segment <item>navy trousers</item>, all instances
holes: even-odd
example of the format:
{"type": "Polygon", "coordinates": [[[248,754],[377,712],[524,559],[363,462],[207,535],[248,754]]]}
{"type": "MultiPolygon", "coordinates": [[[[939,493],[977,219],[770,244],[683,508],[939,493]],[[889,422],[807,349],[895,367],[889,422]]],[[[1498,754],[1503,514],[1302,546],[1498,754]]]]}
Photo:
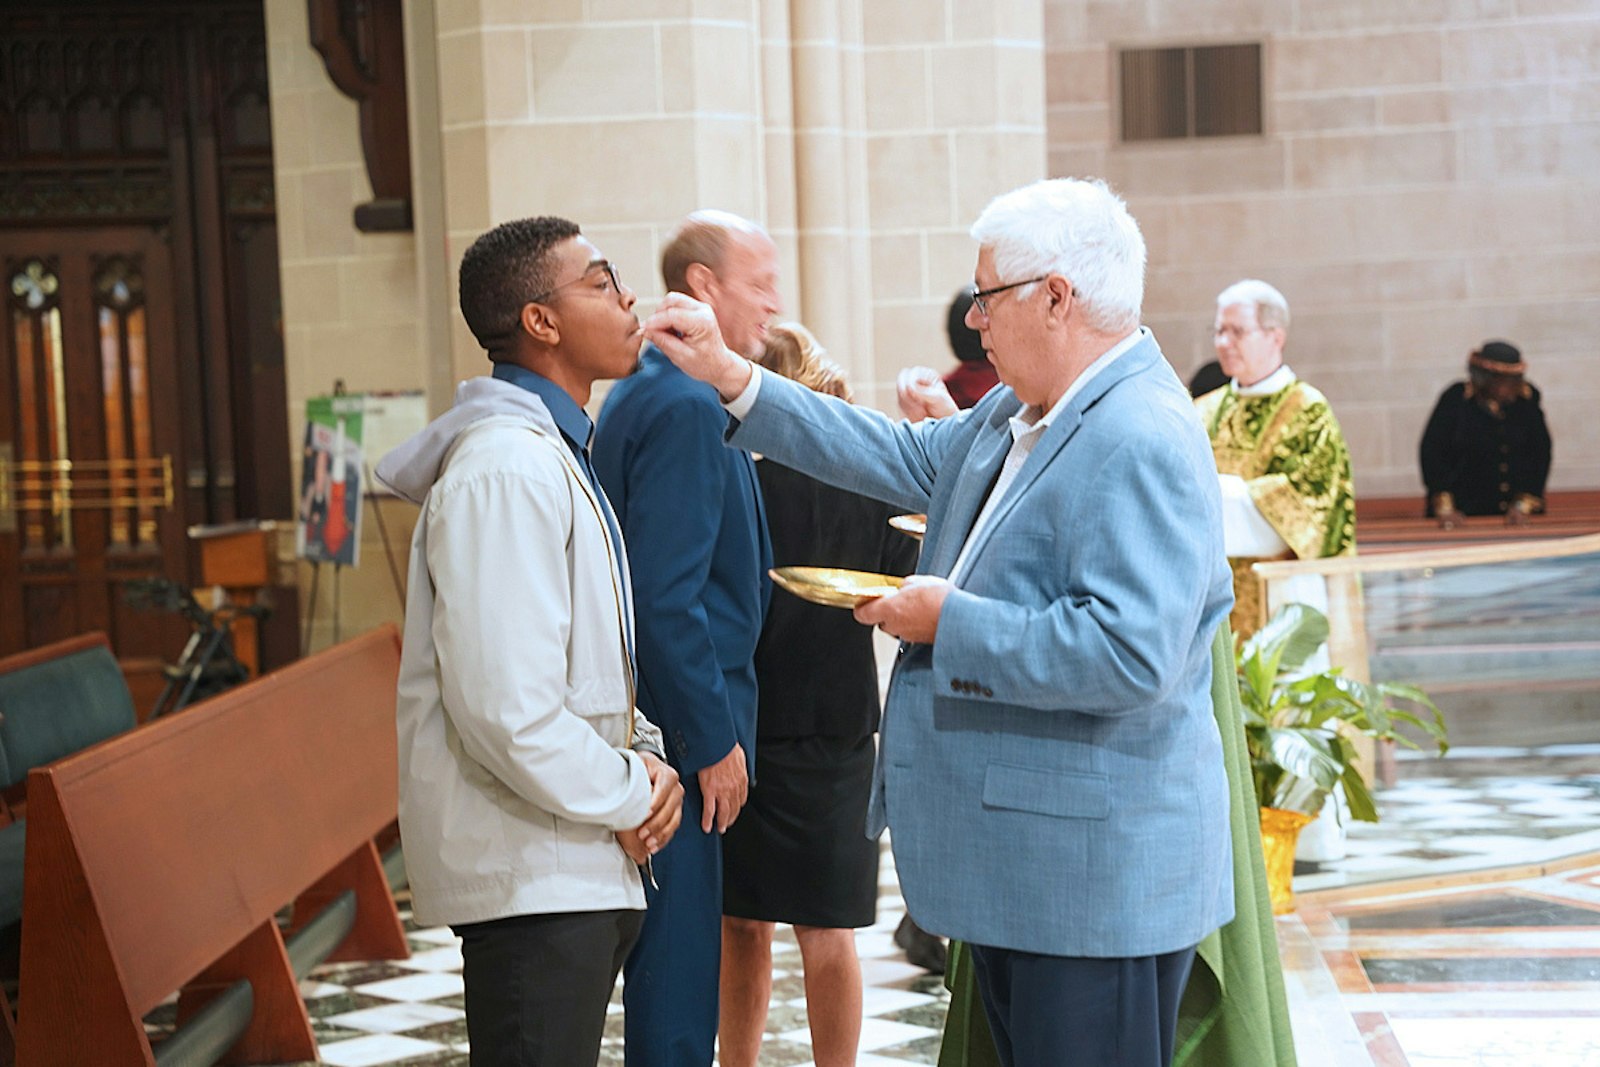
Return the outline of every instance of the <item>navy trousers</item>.
{"type": "Polygon", "coordinates": [[[1053,956],[971,945],[974,971],[1001,1062],[1008,1067],[1167,1067],[1171,1063],[1179,1004],[1196,951],[1192,948],[1157,956],[1101,959],[1053,956]]]}
{"type": "Polygon", "coordinates": [[[709,1067],[713,1059],[719,1016],[719,975],[721,950],[722,874],[721,836],[714,830],[708,835],[701,831],[703,800],[696,774],[685,774],[682,823],[670,844],[652,859],[658,890],[646,885],[648,909],[640,938],[624,967],[625,1059],[626,1067],[709,1067]]]}

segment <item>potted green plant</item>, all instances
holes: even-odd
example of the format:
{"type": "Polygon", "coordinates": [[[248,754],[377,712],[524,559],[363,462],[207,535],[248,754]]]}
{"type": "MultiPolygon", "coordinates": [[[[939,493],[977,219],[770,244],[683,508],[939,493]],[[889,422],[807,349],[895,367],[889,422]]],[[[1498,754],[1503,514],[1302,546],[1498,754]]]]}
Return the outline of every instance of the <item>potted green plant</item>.
{"type": "Polygon", "coordinates": [[[1394,683],[1365,683],[1344,675],[1339,668],[1317,671],[1305,669],[1306,661],[1328,640],[1327,617],[1305,604],[1290,604],[1279,611],[1238,649],[1238,676],[1248,752],[1257,799],[1262,811],[1262,832],[1274,909],[1279,914],[1292,910],[1291,881],[1295,843],[1301,828],[1314,819],[1335,787],[1341,785],[1352,818],[1376,823],[1377,807],[1357,765],[1356,733],[1416,748],[1420,747],[1396,727],[1408,725],[1436,744],[1441,755],[1448,749],[1443,715],[1426,693],[1414,686],[1394,683]]]}

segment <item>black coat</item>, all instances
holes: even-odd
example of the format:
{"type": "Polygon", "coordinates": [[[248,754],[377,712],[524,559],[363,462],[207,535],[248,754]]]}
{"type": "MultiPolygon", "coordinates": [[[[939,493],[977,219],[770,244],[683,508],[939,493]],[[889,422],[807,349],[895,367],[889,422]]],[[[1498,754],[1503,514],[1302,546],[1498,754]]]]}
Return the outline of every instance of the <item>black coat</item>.
{"type": "MultiPolygon", "coordinates": [[[[871,629],[856,622],[849,610],[812,604],[781,590],[774,591],[754,658],[759,690],[758,739],[828,736],[853,742],[876,731],[881,711],[871,629]]],[[[919,543],[886,523],[899,509],[823,483],[767,458],[756,464],[772,540],[773,556],[778,566],[807,565],[855,569],[903,576],[915,568],[919,543]]]]}
{"type": "Polygon", "coordinates": [[[1441,395],[1428,423],[1420,445],[1421,468],[1429,496],[1427,514],[1434,515],[1433,498],[1440,492],[1452,493],[1457,509],[1465,515],[1504,515],[1520,494],[1543,498],[1551,457],[1551,440],[1541,408],[1539,391],[1529,384],[1528,395],[1494,413],[1467,395],[1465,382],[1454,383],[1441,395]]]}

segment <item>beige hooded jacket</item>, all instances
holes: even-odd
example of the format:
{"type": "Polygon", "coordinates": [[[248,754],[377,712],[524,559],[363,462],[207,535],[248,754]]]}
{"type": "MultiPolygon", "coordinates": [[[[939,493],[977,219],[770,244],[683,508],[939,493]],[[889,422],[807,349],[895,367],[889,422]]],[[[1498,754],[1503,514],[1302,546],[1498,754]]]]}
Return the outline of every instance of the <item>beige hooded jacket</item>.
{"type": "Polygon", "coordinates": [[[640,872],[617,844],[613,831],[636,828],[648,815],[651,787],[638,750],[661,751],[659,732],[635,709],[626,559],[617,557],[597,498],[537,395],[487,376],[461,383],[453,409],[383,459],[378,479],[422,507],[413,538],[397,707],[401,827],[417,922],[426,925],[468,923],[521,914],[644,908],[640,872]]]}

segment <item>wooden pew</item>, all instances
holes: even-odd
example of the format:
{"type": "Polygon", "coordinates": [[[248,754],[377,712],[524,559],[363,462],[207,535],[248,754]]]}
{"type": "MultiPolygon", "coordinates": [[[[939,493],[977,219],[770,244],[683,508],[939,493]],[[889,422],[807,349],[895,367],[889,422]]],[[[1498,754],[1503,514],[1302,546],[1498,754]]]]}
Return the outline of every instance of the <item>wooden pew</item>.
{"type": "MultiPolygon", "coordinates": [[[[29,771],[135,726],[134,705],[104,633],[88,633],[0,659],[0,972],[8,979],[15,977],[22,901],[26,839],[26,781],[29,771]]],[[[14,1022],[7,997],[0,990],[0,1064],[11,1062],[14,1040],[14,1022]]]]}
{"type": "Polygon", "coordinates": [[[307,903],[354,890],[356,918],[339,955],[362,959],[405,958],[409,951],[373,839],[393,822],[397,801],[394,698],[399,658],[399,634],[391,625],[31,773],[17,1039],[19,1067],[155,1065],[141,1018],[177,989],[179,1028],[219,994],[246,978],[254,1001],[250,1021],[224,1062],[249,1063],[316,1060],[316,1044],[275,913],[296,898],[296,923],[304,923],[307,903]]]}
{"type": "Polygon", "coordinates": [[[1509,526],[1498,516],[1469,517],[1452,530],[1443,530],[1434,519],[1424,517],[1421,496],[1357,498],[1357,546],[1362,555],[1468,545],[1551,540],[1600,533],[1600,491],[1570,491],[1548,494],[1546,513],[1531,516],[1525,525],[1509,526]]]}
{"type": "MultiPolygon", "coordinates": [[[[1357,493],[1356,508],[1358,526],[1377,520],[1394,519],[1420,519],[1424,517],[1426,506],[1423,494],[1420,490],[1414,494],[1398,496],[1364,496],[1357,493]]],[[[1588,520],[1600,519],[1600,490],[1565,490],[1551,492],[1546,495],[1546,517],[1570,516],[1588,520]]],[[[1500,521],[1490,516],[1488,521],[1500,521]]]]}
{"type": "Polygon", "coordinates": [[[94,631],[0,659],[0,787],[10,815],[19,818],[25,808],[27,773],[33,769],[135,726],[135,714],[131,696],[104,633],[94,631]]]}

